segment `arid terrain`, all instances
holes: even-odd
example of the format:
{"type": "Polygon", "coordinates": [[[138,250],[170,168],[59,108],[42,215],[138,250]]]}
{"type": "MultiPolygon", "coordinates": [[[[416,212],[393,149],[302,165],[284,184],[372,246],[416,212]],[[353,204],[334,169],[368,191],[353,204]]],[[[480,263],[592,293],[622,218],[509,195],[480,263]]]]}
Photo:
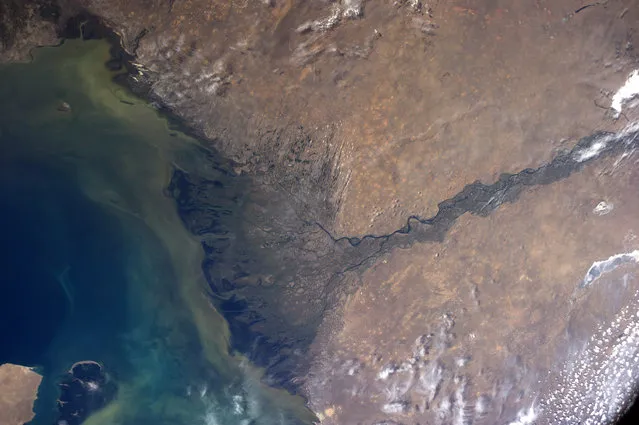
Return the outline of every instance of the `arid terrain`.
{"type": "Polygon", "coordinates": [[[9,364],[4,364],[0,366],[0,387],[2,390],[0,396],[0,423],[7,425],[21,425],[29,421],[33,418],[33,404],[36,398],[39,384],[42,378],[35,372],[25,367],[9,364]]]}
{"type": "Polygon", "coordinates": [[[235,346],[267,369],[273,382],[303,394],[323,424],[455,424],[610,423],[632,399],[639,375],[638,265],[637,117],[628,101],[621,113],[612,108],[613,98],[639,64],[635,43],[639,26],[639,10],[633,0],[582,1],[446,0],[235,1],[173,0],[64,0],[3,3],[0,7],[1,60],[25,60],[32,46],[56,43],[63,35],[92,36],[98,22],[117,33],[130,68],[126,85],[178,119],[230,163],[238,185],[224,188],[198,175],[176,172],[169,191],[178,201],[185,224],[200,237],[209,260],[203,268],[216,295],[241,298],[244,312],[227,315],[232,331],[259,336],[255,343],[238,341],[235,346]]]}

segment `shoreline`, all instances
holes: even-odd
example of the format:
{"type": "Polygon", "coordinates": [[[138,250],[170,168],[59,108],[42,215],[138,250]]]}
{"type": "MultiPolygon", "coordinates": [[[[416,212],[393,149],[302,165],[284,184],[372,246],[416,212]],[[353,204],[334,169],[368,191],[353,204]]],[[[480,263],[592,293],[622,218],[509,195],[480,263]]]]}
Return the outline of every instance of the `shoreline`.
{"type": "MultiPolygon", "coordinates": [[[[346,2],[310,6],[297,2],[250,3],[240,10],[235,3],[196,1],[148,9],[145,2],[123,2],[118,5],[88,0],[84,6],[96,15],[71,35],[109,34],[107,68],[117,71],[111,91],[130,109],[113,99],[104,103],[116,117],[135,123],[142,105],[160,117],[173,137],[192,136],[194,148],[179,158],[173,154],[152,187],[164,189],[161,214],[147,207],[147,217],[160,231],[171,204],[171,230],[166,235],[182,278],[180,289],[192,303],[203,335],[212,335],[204,307],[213,304],[231,331],[229,355],[244,360],[266,384],[300,394],[326,425],[349,422],[406,424],[456,422],[462,413],[483,421],[516,420],[520,416],[570,414],[570,403],[533,412],[526,400],[552,397],[553,380],[537,391],[547,371],[563,367],[565,346],[578,357],[580,343],[593,334],[588,312],[612,320],[624,292],[612,273],[591,286],[575,290],[591,264],[637,249],[633,166],[637,132],[611,116],[608,100],[638,61],[629,35],[636,32],[639,13],[621,2],[576,13],[567,0],[538,4],[476,2],[466,10],[444,3],[422,7],[406,2],[364,2],[356,15],[340,9],[346,2]],[[582,307],[568,308],[577,291],[590,295],[582,307]],[[507,396],[511,390],[521,392],[516,400],[507,396]],[[509,390],[494,390],[506,381],[509,390]]],[[[591,393],[576,379],[568,387],[573,395],[613,403],[609,396],[591,393]]],[[[165,133],[140,130],[135,134],[158,139],[165,133]]],[[[600,363],[590,363],[594,375],[604,373],[600,363]]],[[[632,276],[634,263],[622,265],[632,276]]],[[[628,119],[637,119],[629,106],[628,119]]]]}
{"type": "MultiPolygon", "coordinates": [[[[66,116],[54,109],[49,113],[49,105],[55,105],[57,94],[35,89],[25,98],[42,103],[45,112],[43,124],[55,124],[52,142],[43,147],[39,155],[55,154],[61,146],[69,153],[67,161],[78,163],[80,173],[77,177],[83,191],[90,200],[108,209],[128,223],[130,213],[123,218],[121,214],[130,211],[137,212],[136,218],[144,221],[148,229],[159,236],[158,246],[166,247],[174,265],[175,281],[168,274],[157,289],[157,301],[150,282],[141,281],[139,286],[133,284],[135,292],[151,290],[150,306],[168,301],[167,307],[172,306],[167,297],[159,294],[163,291],[173,291],[185,301],[173,321],[170,308],[159,309],[167,312],[169,320],[165,325],[171,327],[170,322],[186,325],[187,332],[178,327],[172,334],[170,346],[181,350],[181,335],[188,338],[196,335],[190,329],[199,331],[202,348],[197,344],[177,358],[186,361],[193,355],[196,359],[205,354],[212,354],[213,372],[216,368],[224,378],[210,382],[195,379],[193,385],[198,386],[205,382],[211,389],[210,394],[221,392],[229,384],[229,391],[240,390],[243,384],[253,388],[246,396],[280,411],[304,413],[304,418],[312,414],[305,408],[306,400],[292,396],[275,385],[266,386],[260,383],[262,371],[242,361],[243,357],[233,354],[226,343],[217,344],[226,332],[220,331],[222,322],[217,310],[213,308],[201,267],[204,252],[199,238],[188,231],[178,214],[174,199],[167,195],[167,186],[176,167],[183,165],[188,169],[197,170],[203,160],[208,169],[199,171],[210,178],[218,174],[224,182],[227,178],[219,168],[211,168],[206,157],[202,159],[198,144],[183,134],[171,135],[164,117],[144,104],[138,103],[130,108],[121,104],[112,87],[119,87],[111,81],[105,87],[100,86],[100,80],[106,82],[107,75],[113,75],[97,58],[105,57],[110,45],[100,42],[97,50],[78,41],[60,54],[51,49],[42,56],[49,59],[83,57],[75,66],[61,74],[58,93],[64,93],[73,109],[66,116]],[[112,119],[122,119],[124,133],[106,131],[105,137],[121,135],[125,138],[112,139],[112,143],[83,144],[82,125],[75,130],[69,117],[80,123],[84,119],[96,119],[95,124],[107,123],[112,119]],[[64,87],[72,87],[79,91],[67,91],[64,87]],[[283,400],[281,406],[276,400],[283,400]]],[[[23,131],[15,131],[16,135],[24,136],[37,146],[38,129],[19,117],[15,122],[23,131]]],[[[6,77],[24,75],[25,68],[13,68],[6,77]]],[[[49,67],[34,68],[34,75],[44,74],[49,67]]],[[[100,360],[97,356],[80,354],[80,358],[100,360]]],[[[112,414],[122,407],[129,409],[131,405],[127,404],[109,410],[112,414]]],[[[16,147],[20,152],[28,152],[28,145],[16,147]]],[[[142,263],[148,254],[140,252],[142,263]]],[[[18,107],[9,111],[18,114],[18,107]]],[[[217,409],[227,405],[225,400],[217,409]]],[[[153,273],[142,273],[152,278],[153,273]]],[[[7,86],[7,94],[13,90],[7,86]]]]}
{"type": "MultiPolygon", "coordinates": [[[[64,34],[61,43],[55,46],[40,46],[36,48],[57,47],[62,46],[66,40],[80,39],[84,41],[95,39],[104,39],[110,46],[109,52],[111,59],[102,65],[111,69],[109,63],[116,59],[120,66],[112,81],[125,90],[127,94],[136,98],[155,110],[156,114],[167,123],[167,127],[170,132],[178,132],[197,141],[199,147],[206,152],[207,166],[211,166],[231,179],[239,176],[233,169],[237,165],[233,160],[226,158],[207,142],[210,142],[201,130],[190,126],[170,109],[159,103],[161,100],[149,94],[150,88],[143,83],[133,84],[131,78],[138,74],[134,56],[126,50],[124,38],[106,21],[100,17],[86,13],[82,18],[87,20],[92,25],[90,31],[91,37],[80,37],[78,32],[71,32],[64,34]]],[[[282,359],[280,353],[281,345],[264,342],[264,336],[249,329],[252,323],[247,326],[241,321],[236,319],[238,315],[237,305],[246,305],[241,310],[241,314],[259,318],[260,313],[250,308],[247,303],[233,303],[233,310],[229,313],[224,307],[225,301],[221,302],[221,293],[216,288],[215,282],[208,278],[209,273],[204,270],[203,266],[210,264],[211,260],[207,258],[203,244],[202,235],[190,234],[199,245],[202,262],[198,270],[208,285],[202,293],[224,319],[227,325],[231,329],[228,355],[234,357],[239,355],[259,370],[264,370],[265,375],[261,380],[268,386],[278,390],[285,390],[295,396],[304,398],[306,407],[310,407],[310,403],[304,390],[304,386],[297,375],[293,374],[278,378],[270,372],[273,355],[280,357],[278,363],[283,361],[288,362],[296,358],[288,356],[282,359]],[[252,344],[245,344],[248,350],[241,349],[242,341],[252,340],[252,344]],[[259,348],[254,341],[260,341],[259,348]],[[212,291],[213,297],[207,291],[212,291]]],[[[186,217],[179,213],[178,198],[169,192],[175,178],[182,170],[172,163],[165,189],[166,194],[172,198],[176,209],[187,231],[186,217]]],[[[230,229],[230,234],[235,231],[230,229]]],[[[82,20],[76,17],[76,21],[82,20]]]]}

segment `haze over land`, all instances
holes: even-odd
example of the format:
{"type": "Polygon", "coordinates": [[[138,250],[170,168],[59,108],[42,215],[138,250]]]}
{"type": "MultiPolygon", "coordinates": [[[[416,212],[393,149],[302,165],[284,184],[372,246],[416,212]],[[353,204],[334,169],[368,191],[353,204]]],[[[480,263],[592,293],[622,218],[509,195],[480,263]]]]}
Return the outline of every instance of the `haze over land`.
{"type": "MultiPolygon", "coordinates": [[[[170,336],[132,350],[144,360],[131,367],[131,382],[119,386],[117,399],[87,422],[126,412],[138,418],[133,400],[158,381],[162,400],[190,419],[226,416],[226,421],[284,417],[293,422],[313,420],[304,402],[323,424],[499,424],[612,423],[633,399],[638,376],[637,257],[637,74],[639,63],[635,46],[639,12],[632,0],[581,3],[570,0],[509,1],[230,1],[32,1],[24,8],[18,2],[2,3],[2,60],[12,62],[27,58],[33,45],[54,44],[64,35],[85,38],[105,36],[121,46],[107,55],[106,42],[76,42],[35,53],[35,63],[2,68],[13,73],[0,84],[15,111],[2,125],[2,142],[49,162],[69,165],[78,193],[115,220],[129,259],[109,269],[125,275],[118,293],[134,300],[121,309],[136,319],[124,325],[131,340],[155,341],[157,326],[170,336]],[[20,125],[28,130],[29,148],[11,141],[20,125]],[[164,378],[188,364],[175,388],[164,378]],[[168,129],[155,110],[180,121],[168,129]],[[130,335],[129,323],[143,323],[142,332],[130,335]],[[108,67],[122,73],[113,85],[108,67]],[[21,88],[32,95],[20,104],[21,88]],[[216,388],[215,403],[204,400],[216,388]]],[[[65,299],[78,278],[51,281],[65,299]]],[[[56,264],[52,276],[65,276],[66,264],[56,264]]]]}

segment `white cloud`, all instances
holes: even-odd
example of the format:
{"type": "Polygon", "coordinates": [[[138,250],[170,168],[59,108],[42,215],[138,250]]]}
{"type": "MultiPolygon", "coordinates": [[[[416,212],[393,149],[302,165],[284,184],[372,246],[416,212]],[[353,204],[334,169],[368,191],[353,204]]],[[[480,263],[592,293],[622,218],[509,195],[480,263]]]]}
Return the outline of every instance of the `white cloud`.
{"type": "Polygon", "coordinates": [[[517,414],[517,419],[508,425],[529,425],[533,424],[538,415],[534,408],[534,406],[530,406],[528,409],[522,410],[517,414]]]}
{"type": "Polygon", "coordinates": [[[639,70],[634,70],[629,76],[626,81],[624,85],[617,91],[613,97],[611,107],[616,112],[615,117],[618,117],[622,111],[624,104],[625,103],[639,95],[639,70]]]}

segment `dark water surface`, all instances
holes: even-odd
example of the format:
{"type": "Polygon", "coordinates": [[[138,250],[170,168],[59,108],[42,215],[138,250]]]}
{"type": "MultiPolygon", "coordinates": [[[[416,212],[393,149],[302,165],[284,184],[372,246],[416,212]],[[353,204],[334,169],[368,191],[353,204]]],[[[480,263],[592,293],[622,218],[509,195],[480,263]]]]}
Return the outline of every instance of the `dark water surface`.
{"type": "Polygon", "coordinates": [[[79,373],[104,375],[77,383],[77,391],[104,396],[92,398],[95,407],[84,424],[235,424],[308,423],[312,418],[301,399],[260,384],[260,372],[237,356],[228,355],[229,327],[211,305],[201,273],[202,250],[198,241],[182,226],[173,201],[164,194],[174,166],[207,175],[198,158],[199,142],[172,130],[153,109],[111,82],[114,75],[103,65],[109,58],[107,43],[71,41],[60,47],[37,50],[35,62],[0,67],[0,219],[1,233],[0,361],[35,366],[44,375],[33,424],[51,425],[61,418],[55,402],[61,396],[59,384],[78,361],[94,361],[102,370],[90,363],[79,373]],[[62,102],[70,104],[71,111],[60,111],[62,102]]]}

